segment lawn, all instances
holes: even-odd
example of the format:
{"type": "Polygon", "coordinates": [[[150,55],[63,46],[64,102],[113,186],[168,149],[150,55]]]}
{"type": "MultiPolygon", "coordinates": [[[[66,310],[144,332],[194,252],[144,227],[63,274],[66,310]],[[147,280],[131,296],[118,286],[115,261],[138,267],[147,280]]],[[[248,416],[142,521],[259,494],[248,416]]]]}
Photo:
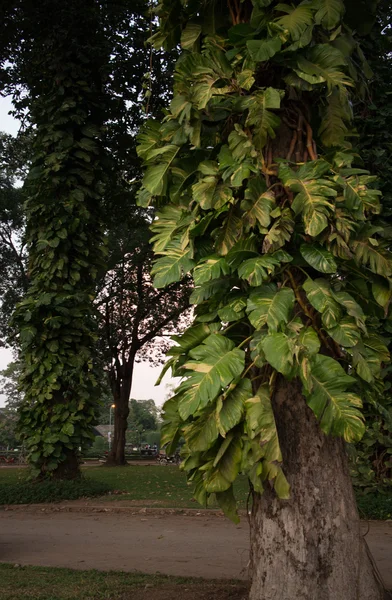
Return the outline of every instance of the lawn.
{"type": "MultiPolygon", "coordinates": [[[[143,507],[200,508],[199,504],[192,499],[192,487],[187,486],[184,473],[175,466],[141,465],[129,465],[131,466],[113,468],[101,466],[83,467],[83,479],[79,482],[48,482],[37,484],[26,483],[27,469],[19,468],[0,468],[0,504],[35,503],[98,497],[97,503],[105,502],[128,501],[143,507]]],[[[358,493],[357,497],[361,518],[382,519],[392,519],[392,493],[365,495],[358,493]]],[[[245,508],[248,495],[248,484],[245,476],[239,476],[234,486],[239,508],[245,508]]]]}
{"type": "Polygon", "coordinates": [[[134,573],[90,571],[76,571],[68,569],[37,567],[22,567],[0,563],[1,600],[152,600],[165,600],[170,597],[177,597],[183,600],[239,600],[243,598],[246,591],[246,584],[227,581],[223,582],[159,575],[147,575],[139,573],[134,573]]]}
{"type": "MultiPolygon", "coordinates": [[[[115,468],[100,466],[83,468],[84,481],[91,488],[95,497],[99,485],[105,486],[111,493],[100,498],[100,500],[109,502],[121,500],[136,501],[146,507],[198,508],[199,506],[192,498],[192,488],[186,484],[185,474],[175,466],[144,465],[138,466],[132,466],[115,468]]],[[[27,469],[3,468],[0,472],[0,504],[15,503],[14,497],[19,494],[19,503],[32,503],[31,484],[26,486],[27,469]]],[[[248,485],[245,477],[239,477],[235,485],[236,493],[240,507],[245,507],[248,491],[248,485]]],[[[59,491],[58,500],[75,498],[75,484],[66,483],[59,491]]],[[[47,493],[52,499],[58,485],[53,482],[47,493]]],[[[40,495],[35,501],[39,502],[46,501],[40,495]]],[[[37,494],[40,488],[35,483],[37,494]]]]}

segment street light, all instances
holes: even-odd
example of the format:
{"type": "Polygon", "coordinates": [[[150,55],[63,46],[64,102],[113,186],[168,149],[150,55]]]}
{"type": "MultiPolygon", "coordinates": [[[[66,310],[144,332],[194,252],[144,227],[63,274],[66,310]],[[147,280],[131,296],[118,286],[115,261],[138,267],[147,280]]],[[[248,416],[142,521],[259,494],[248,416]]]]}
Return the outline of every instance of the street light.
{"type": "Polygon", "coordinates": [[[113,404],[110,406],[109,415],[109,427],[108,438],[109,452],[111,449],[111,425],[112,409],[115,409],[115,404],[113,404]]]}

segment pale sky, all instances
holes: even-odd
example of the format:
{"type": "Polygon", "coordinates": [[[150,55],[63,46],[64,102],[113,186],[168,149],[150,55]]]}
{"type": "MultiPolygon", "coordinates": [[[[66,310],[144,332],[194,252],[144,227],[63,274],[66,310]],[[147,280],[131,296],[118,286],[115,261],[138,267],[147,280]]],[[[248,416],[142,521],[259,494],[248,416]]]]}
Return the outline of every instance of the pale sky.
{"type": "MultiPolygon", "coordinates": [[[[167,373],[159,387],[154,385],[160,374],[162,366],[157,367],[153,367],[148,363],[137,363],[135,366],[133,386],[132,385],[131,397],[141,400],[144,399],[153,399],[159,407],[162,404],[168,392],[166,385],[177,384],[179,380],[174,380],[167,373]]],[[[13,108],[9,99],[0,97],[0,131],[6,132],[15,135],[18,131],[20,123],[7,113],[13,108]]],[[[12,359],[11,351],[0,347],[0,370],[4,369],[12,359]]],[[[4,405],[4,399],[0,394],[0,407],[4,405]]]]}

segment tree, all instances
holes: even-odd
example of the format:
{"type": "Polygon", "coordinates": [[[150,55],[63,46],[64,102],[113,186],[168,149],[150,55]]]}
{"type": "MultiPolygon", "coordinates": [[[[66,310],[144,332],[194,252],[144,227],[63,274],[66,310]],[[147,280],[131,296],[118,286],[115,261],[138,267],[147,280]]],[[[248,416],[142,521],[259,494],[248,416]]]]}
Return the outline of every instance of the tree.
{"type": "Polygon", "coordinates": [[[130,405],[129,420],[134,428],[149,431],[156,431],[158,424],[158,410],[155,404],[154,400],[142,400],[130,399],[130,405]]]}
{"type": "Polygon", "coordinates": [[[321,600],[379,600],[384,596],[359,529],[358,515],[350,479],[344,442],[360,440],[365,428],[362,403],[375,388],[382,389],[381,366],[390,359],[378,323],[386,317],[392,263],[381,224],[377,221],[381,206],[369,172],[357,167],[350,143],[353,99],[367,65],[353,29],[365,32],[374,15],[375,1],[306,0],[288,5],[269,0],[181,2],[177,0],[159,1],[160,31],[152,41],[167,48],[181,42],[183,52],[176,66],[174,96],[164,123],[148,123],[140,137],[139,153],[147,166],[139,201],[144,205],[169,201],[169,206],[159,211],[153,225],[156,235],[155,286],[164,288],[191,271],[196,285],[190,301],[195,305],[195,320],[171,351],[173,372],[184,378],[173,398],[165,403],[162,441],[171,452],[182,434],[185,440],[183,468],[195,487],[195,497],[204,504],[212,493],[230,518],[237,519],[233,484],[240,470],[249,477],[253,499],[251,519],[252,600],[288,599],[321,600]]]}
{"type": "Polygon", "coordinates": [[[112,395],[112,401],[115,405],[113,441],[107,464],[121,465],[125,464],[125,452],[126,432],[128,424],[129,405],[135,361],[147,359],[151,362],[159,362],[168,346],[162,339],[156,340],[157,336],[174,331],[180,326],[189,303],[189,286],[175,284],[164,290],[157,291],[153,286],[150,274],[152,255],[150,240],[151,235],[148,228],[150,221],[144,211],[130,208],[120,213],[123,218],[111,227],[108,244],[109,248],[108,270],[100,283],[97,299],[99,314],[100,350],[103,362],[107,367],[112,395]]]}
{"type": "Polygon", "coordinates": [[[24,196],[22,188],[17,186],[17,178],[24,178],[24,169],[28,164],[27,156],[29,145],[29,138],[25,136],[15,138],[1,132],[0,137],[0,271],[0,334],[1,344],[11,343],[11,337],[14,333],[14,329],[11,324],[11,317],[16,305],[22,298],[28,284],[27,271],[27,258],[24,240],[25,222],[23,211],[24,196]]]}
{"type": "Polygon", "coordinates": [[[103,133],[109,102],[105,89],[110,52],[100,6],[93,0],[85,2],[42,2],[38,4],[25,1],[6,3],[6,38],[9,43],[8,60],[14,60],[12,67],[29,94],[26,101],[30,120],[35,126],[32,163],[26,184],[28,200],[26,204],[29,286],[27,293],[17,309],[16,317],[20,330],[21,359],[23,366],[22,382],[25,396],[20,411],[19,430],[35,475],[43,477],[50,473],[57,478],[73,478],[79,475],[79,452],[85,448],[92,436],[91,426],[96,420],[98,389],[93,360],[96,337],[92,300],[94,296],[96,276],[104,261],[104,233],[102,221],[105,151],[103,144],[103,133]]]}

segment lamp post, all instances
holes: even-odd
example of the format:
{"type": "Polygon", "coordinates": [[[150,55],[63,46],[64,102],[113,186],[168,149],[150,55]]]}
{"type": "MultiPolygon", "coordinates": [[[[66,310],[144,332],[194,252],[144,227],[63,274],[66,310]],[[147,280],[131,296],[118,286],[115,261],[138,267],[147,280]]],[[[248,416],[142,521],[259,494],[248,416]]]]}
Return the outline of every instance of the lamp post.
{"type": "Polygon", "coordinates": [[[116,408],[115,407],[115,403],[110,406],[109,415],[109,427],[108,438],[109,452],[111,449],[111,439],[112,435],[111,427],[112,409],[116,408]]]}

